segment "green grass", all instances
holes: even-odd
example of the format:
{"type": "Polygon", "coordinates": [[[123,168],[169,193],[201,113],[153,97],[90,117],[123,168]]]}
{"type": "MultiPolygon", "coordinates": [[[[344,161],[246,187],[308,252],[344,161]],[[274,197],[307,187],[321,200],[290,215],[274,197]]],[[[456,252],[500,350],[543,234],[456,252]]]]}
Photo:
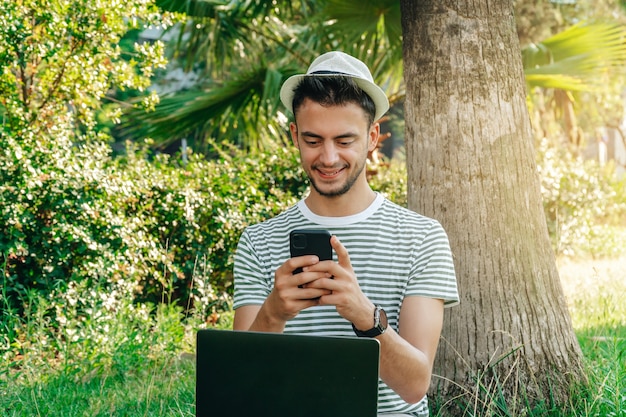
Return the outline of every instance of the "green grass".
{"type": "MultiPolygon", "coordinates": [[[[23,375],[34,383],[22,382],[19,387],[13,387],[0,402],[3,416],[165,416],[194,416],[194,361],[187,359],[169,359],[167,360],[152,360],[146,368],[142,368],[126,373],[80,377],[50,370],[50,375],[35,374],[23,375]]],[[[30,374],[36,370],[27,370],[30,374]]]]}
{"type": "Polygon", "coordinates": [[[575,330],[586,360],[591,387],[588,397],[579,398],[576,416],[597,416],[626,417],[626,255],[618,259],[609,260],[561,261],[559,267],[565,295],[568,301],[569,308],[575,330]]]}
{"type": "MultiPolygon", "coordinates": [[[[131,306],[122,303],[116,316],[106,316],[92,329],[83,322],[69,323],[70,329],[55,338],[46,333],[46,312],[34,312],[28,323],[23,323],[20,344],[23,354],[17,357],[19,363],[8,361],[8,354],[0,365],[0,416],[123,416],[128,417],[151,416],[194,416],[195,388],[194,355],[185,352],[193,352],[193,328],[201,323],[193,318],[183,318],[179,309],[163,308],[150,315],[142,314],[131,306]],[[112,338],[98,338],[102,325],[112,338]]],[[[573,396],[574,411],[567,416],[626,417],[626,294],[626,257],[615,260],[559,262],[564,292],[568,300],[574,327],[585,356],[590,388],[573,396]]],[[[526,416],[560,416],[553,410],[524,410],[526,416]]],[[[13,331],[16,327],[5,311],[2,324],[13,331]]],[[[221,327],[231,327],[232,315],[226,315],[220,322],[221,327]]]]}

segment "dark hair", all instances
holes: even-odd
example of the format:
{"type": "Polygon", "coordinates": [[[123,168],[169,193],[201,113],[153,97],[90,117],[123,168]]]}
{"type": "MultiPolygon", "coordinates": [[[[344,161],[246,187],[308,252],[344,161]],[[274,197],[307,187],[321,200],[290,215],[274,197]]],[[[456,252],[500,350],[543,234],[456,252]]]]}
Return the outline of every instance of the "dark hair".
{"type": "Polygon", "coordinates": [[[328,106],[343,105],[349,103],[354,103],[360,106],[365,112],[368,118],[369,124],[373,123],[375,115],[376,108],[374,103],[370,96],[363,91],[354,80],[348,77],[340,76],[308,76],[303,78],[294,90],[292,105],[294,116],[298,109],[307,98],[323,106],[328,106]]]}

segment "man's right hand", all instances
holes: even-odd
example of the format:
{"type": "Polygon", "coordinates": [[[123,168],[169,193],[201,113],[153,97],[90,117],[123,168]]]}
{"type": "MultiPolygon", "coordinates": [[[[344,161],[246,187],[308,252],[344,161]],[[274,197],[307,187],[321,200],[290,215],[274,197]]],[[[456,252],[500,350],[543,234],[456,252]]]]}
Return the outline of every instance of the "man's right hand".
{"type": "Polygon", "coordinates": [[[241,307],[235,310],[233,330],[243,330],[273,332],[282,332],[287,321],[295,317],[300,311],[319,304],[319,297],[329,294],[329,290],[324,289],[308,288],[308,284],[320,278],[330,278],[330,273],[309,271],[306,268],[320,262],[316,255],[307,255],[288,259],[275,272],[274,287],[262,306],[250,305],[241,307]],[[301,267],[303,271],[294,275],[293,271],[301,267]]]}

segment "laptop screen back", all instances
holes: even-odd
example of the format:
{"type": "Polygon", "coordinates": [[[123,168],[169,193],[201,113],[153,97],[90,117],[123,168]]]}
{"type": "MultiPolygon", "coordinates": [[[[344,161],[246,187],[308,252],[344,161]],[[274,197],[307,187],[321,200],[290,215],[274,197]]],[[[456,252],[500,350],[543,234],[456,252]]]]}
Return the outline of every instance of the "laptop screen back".
{"type": "Polygon", "coordinates": [[[374,339],[292,335],[205,329],[197,332],[196,407],[196,416],[201,417],[226,415],[230,416],[314,417],[324,416],[359,417],[376,417],[379,367],[379,342],[374,339]]]}

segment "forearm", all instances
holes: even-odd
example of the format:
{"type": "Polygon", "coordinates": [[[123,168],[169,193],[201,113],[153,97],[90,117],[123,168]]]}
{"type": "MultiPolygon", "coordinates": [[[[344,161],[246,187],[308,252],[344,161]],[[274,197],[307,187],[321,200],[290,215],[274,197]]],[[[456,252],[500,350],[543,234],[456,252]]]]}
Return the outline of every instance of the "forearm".
{"type": "Polygon", "coordinates": [[[241,307],[235,310],[233,329],[236,330],[252,331],[267,332],[282,333],[286,322],[284,321],[273,319],[267,312],[267,307],[265,305],[250,305],[241,307]]]}
{"type": "MultiPolygon", "coordinates": [[[[282,333],[288,321],[294,318],[303,309],[315,305],[317,301],[309,299],[300,300],[281,295],[276,291],[272,291],[262,305],[249,305],[238,308],[235,312],[235,318],[233,328],[236,330],[244,330],[266,332],[282,333]]],[[[313,295],[317,295],[320,290],[314,290],[313,295]]]]}
{"type": "Polygon", "coordinates": [[[282,333],[284,330],[287,321],[278,319],[269,314],[268,309],[266,303],[259,309],[254,320],[249,327],[249,331],[271,332],[276,333],[282,333]]]}
{"type": "Polygon", "coordinates": [[[401,337],[393,328],[389,327],[386,332],[377,338],[380,342],[381,347],[380,376],[382,380],[408,403],[415,403],[420,401],[426,394],[430,384],[431,374],[431,365],[427,355],[401,337]]]}

